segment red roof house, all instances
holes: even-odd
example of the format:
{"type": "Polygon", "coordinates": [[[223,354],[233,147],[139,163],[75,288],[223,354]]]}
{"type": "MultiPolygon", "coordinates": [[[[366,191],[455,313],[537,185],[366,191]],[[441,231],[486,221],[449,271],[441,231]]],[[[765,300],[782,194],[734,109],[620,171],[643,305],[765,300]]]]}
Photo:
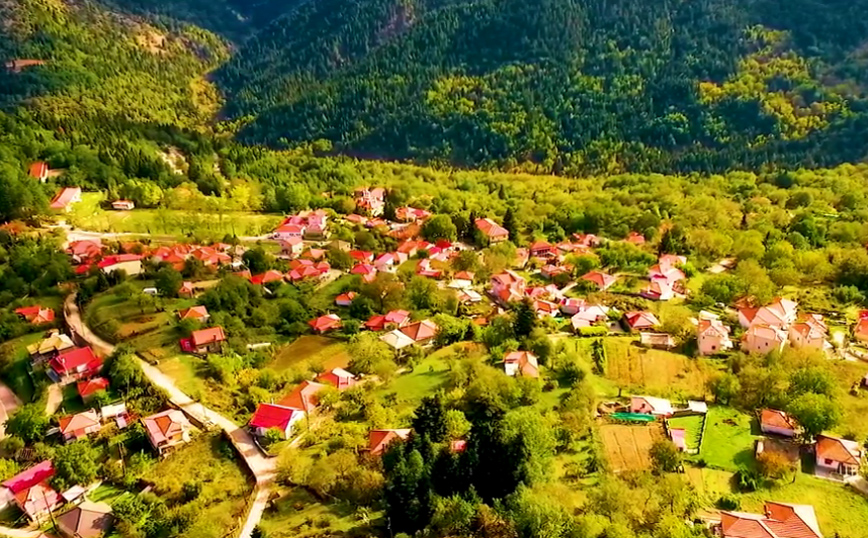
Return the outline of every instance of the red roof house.
{"type": "Polygon", "coordinates": [[[341,368],[334,368],[330,370],[322,373],[315,378],[321,382],[335,386],[340,392],[353,386],[356,382],[356,377],[351,373],[341,368]]]}
{"type": "Polygon", "coordinates": [[[81,189],[77,187],[67,187],[60,190],[50,202],[49,207],[54,210],[68,211],[73,204],[81,201],[81,189]]]}
{"type": "Polygon", "coordinates": [[[637,331],[650,330],[660,325],[659,320],[651,312],[640,312],[629,312],[625,314],[624,318],[631,330],[637,331]]]}
{"type": "Polygon", "coordinates": [[[178,316],[180,320],[190,319],[204,323],[211,317],[205,306],[199,305],[184,309],[178,312],[178,316]]]}
{"type": "Polygon", "coordinates": [[[98,372],[102,366],[102,360],[98,358],[90,347],[76,348],[61,353],[49,361],[50,368],[48,372],[51,377],[58,381],[74,379],[84,379],[98,372]]]}
{"type": "Polygon", "coordinates": [[[179,297],[192,298],[194,294],[194,288],[192,282],[184,281],[179,289],[178,293],[179,297]]]}
{"type": "Polygon", "coordinates": [[[51,461],[47,460],[20,473],[2,484],[11,494],[19,508],[33,521],[46,521],[49,511],[55,509],[63,503],[62,497],[48,485],[48,480],[54,476],[54,469],[51,461]]]}
{"type": "Polygon", "coordinates": [[[31,178],[37,179],[43,183],[48,179],[50,169],[47,163],[40,161],[38,161],[31,164],[28,171],[31,178]]]}
{"type": "Polygon", "coordinates": [[[413,340],[417,343],[426,343],[432,340],[436,336],[438,329],[437,325],[433,322],[429,320],[424,320],[403,327],[398,330],[413,340]]]}
{"type": "Polygon", "coordinates": [[[531,257],[545,258],[556,253],[554,248],[549,242],[545,241],[536,241],[531,245],[529,249],[529,253],[531,257]]]}
{"type": "Polygon", "coordinates": [[[716,535],[726,538],[823,538],[813,507],[806,505],[802,505],[774,502],[765,502],[765,514],[757,514],[725,511],[721,512],[721,521],[716,535]]]}
{"type": "Polygon", "coordinates": [[[786,412],[773,409],[762,409],[760,417],[761,432],[766,433],[775,434],[788,437],[794,437],[797,424],[786,412]]]}
{"type": "Polygon", "coordinates": [[[516,351],[505,354],[504,358],[504,368],[506,374],[513,377],[518,375],[535,378],[539,378],[539,367],[537,357],[532,353],[525,351],[516,351]]]}
{"type": "Polygon", "coordinates": [[[327,386],[327,385],[306,380],[300,383],[289,395],[280,400],[279,405],[300,410],[306,413],[312,412],[319,404],[317,394],[327,386]]]}
{"type": "Polygon", "coordinates": [[[490,243],[495,243],[504,241],[509,239],[509,232],[504,228],[489,218],[478,218],[475,223],[476,228],[487,238],[490,243]]]}
{"type": "Polygon", "coordinates": [[[37,306],[24,307],[16,309],[15,313],[19,315],[33,325],[39,325],[53,322],[55,318],[55,312],[51,309],[42,307],[37,305],[37,306]]]}
{"type": "Polygon", "coordinates": [[[248,424],[258,436],[264,436],[268,430],[276,428],[283,433],[283,438],[286,439],[290,437],[292,433],[293,425],[306,416],[302,410],[281,405],[265,403],[260,403],[248,424]]]}
{"type": "Polygon", "coordinates": [[[864,459],[864,450],[861,444],[857,442],[823,435],[819,435],[816,439],[815,451],[816,455],[816,461],[815,472],[820,475],[838,474],[844,476],[850,476],[857,475],[864,459]]]}
{"type": "Polygon", "coordinates": [[[252,276],[250,280],[251,283],[257,285],[261,285],[273,282],[283,281],[285,277],[283,273],[275,270],[269,270],[262,274],[252,276]]]}
{"type": "Polygon", "coordinates": [[[368,449],[369,453],[375,456],[380,456],[386,451],[391,444],[397,441],[403,441],[408,439],[412,433],[412,429],[384,429],[382,430],[372,430],[369,434],[369,440],[368,449]]]}
{"type": "Polygon", "coordinates": [[[59,426],[60,432],[66,442],[74,441],[85,437],[100,430],[101,426],[99,415],[94,409],[77,414],[63,417],[59,421],[59,426]]]}
{"type": "Polygon", "coordinates": [[[309,324],[314,331],[321,334],[328,331],[336,329],[341,327],[341,318],[335,314],[327,314],[310,321],[309,324]]]}
{"type": "Polygon", "coordinates": [[[335,304],[338,306],[349,307],[357,296],[357,292],[351,291],[338,295],[335,299],[335,304]]]}
{"type": "Polygon", "coordinates": [[[606,290],[610,287],[617,281],[617,277],[600,271],[590,271],[581,277],[582,280],[590,282],[596,285],[600,291],[606,290]]]}
{"type": "Polygon", "coordinates": [[[96,377],[85,381],[81,381],[77,383],[77,389],[80,396],[85,403],[86,403],[98,392],[107,390],[110,385],[109,381],[105,378],[101,377],[96,377]]]}
{"type": "Polygon", "coordinates": [[[190,433],[191,425],[182,411],[175,409],[171,409],[141,419],[150,442],[159,455],[163,456],[176,447],[190,441],[190,433]]]}
{"type": "Polygon", "coordinates": [[[225,333],[220,326],[194,331],[193,330],[190,337],[180,341],[181,349],[186,352],[199,354],[216,353],[222,351],[222,344],[226,339],[225,333]]]}

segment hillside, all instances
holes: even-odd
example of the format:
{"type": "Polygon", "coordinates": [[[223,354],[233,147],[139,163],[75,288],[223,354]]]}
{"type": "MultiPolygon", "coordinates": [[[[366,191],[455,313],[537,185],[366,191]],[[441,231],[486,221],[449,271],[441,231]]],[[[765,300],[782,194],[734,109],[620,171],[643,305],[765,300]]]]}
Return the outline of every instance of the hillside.
{"type": "Polygon", "coordinates": [[[644,2],[640,0],[546,0],[538,3],[513,0],[374,0],[362,3],[343,0],[324,0],[301,5],[250,38],[217,77],[228,98],[226,113],[249,122],[239,134],[241,141],[279,146],[320,139],[331,140],[339,150],[361,156],[453,162],[465,166],[491,166],[561,173],[628,171],[719,171],[731,168],[759,168],[765,165],[830,165],[863,158],[867,150],[860,140],[865,130],[865,43],[868,27],[862,17],[868,1],[798,0],[783,10],[772,0],[716,0],[644,2]]]}

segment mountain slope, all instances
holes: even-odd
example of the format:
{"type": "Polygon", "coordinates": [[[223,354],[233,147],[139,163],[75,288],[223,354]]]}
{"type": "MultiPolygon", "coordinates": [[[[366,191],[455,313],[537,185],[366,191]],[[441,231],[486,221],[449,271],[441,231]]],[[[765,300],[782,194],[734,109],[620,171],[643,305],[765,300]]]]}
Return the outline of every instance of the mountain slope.
{"type": "Polygon", "coordinates": [[[244,142],[286,145],[318,139],[330,139],[340,150],[354,154],[571,173],[628,170],[718,170],[767,164],[833,163],[864,155],[864,146],[828,150],[829,141],[862,132],[864,44],[868,38],[868,26],[855,14],[868,7],[868,0],[798,0],[783,14],[774,0],[743,0],[736,5],[724,0],[667,0],[651,3],[640,0],[477,0],[370,0],[364,3],[345,0],[321,0],[300,5],[247,41],[235,58],[217,74],[227,98],[229,116],[252,120],[239,134],[244,142]]]}

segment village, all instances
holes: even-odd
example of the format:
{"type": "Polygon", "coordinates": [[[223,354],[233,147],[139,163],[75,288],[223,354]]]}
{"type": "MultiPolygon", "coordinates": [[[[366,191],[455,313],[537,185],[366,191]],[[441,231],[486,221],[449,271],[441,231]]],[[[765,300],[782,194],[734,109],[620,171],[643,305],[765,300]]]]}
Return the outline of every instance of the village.
{"type": "MultiPolygon", "coordinates": [[[[858,312],[848,321],[801,309],[797,301],[780,296],[761,304],[748,295],[730,303],[692,304],[705,279],[737,270],[737,260],[724,259],[700,273],[683,254],[653,250],[638,231],[617,242],[592,234],[576,234],[558,243],[535,238],[524,248],[513,247],[507,223],[480,214],[459,231],[448,216],[409,206],[395,208],[386,219],[386,189],[375,187],[355,191],[355,213],[340,215],[329,209],[305,210],[285,218],[270,234],[254,243],[226,242],[204,245],[152,241],[147,238],[75,239],[63,245],[77,278],[102,283],[77,299],[87,331],[68,322],[68,308],[36,301],[13,311],[35,331],[27,340],[24,365],[33,385],[49,384],[47,410],[52,420],[42,433],[62,445],[138,429],[158,462],[182,457],[184,447],[214,428],[213,422],[165,399],[146,416],[127,405],[135,390],[113,386],[123,377],[105,361],[118,361],[114,343],[157,369],[176,385],[247,432],[264,458],[277,462],[283,453],[317,452],[341,437],[338,414],[354,398],[366,398],[361,424],[371,425],[357,444],[360,465],[375,468],[392,444],[412,439],[412,406],[452,385],[449,377],[462,361],[475,362],[517,382],[540,414],[558,408],[567,370],[575,366],[598,385],[592,412],[602,447],[615,474],[648,470],[654,465],[653,448],[664,438],[680,453],[677,469],[708,495],[698,521],[717,536],[791,538],[832,536],[837,511],[821,513],[785,486],[786,480],[846,500],[845,506],[866,502],[864,426],[857,439],[830,420],[814,408],[786,407],[786,399],[765,397],[736,409],[742,373],[752,367],[745,359],[741,371],[726,364],[734,352],[759,361],[792,354],[794,380],[826,364],[843,365],[849,375],[843,389],[856,399],[868,381],[863,342],[868,342],[868,312],[858,312]],[[291,365],[278,382],[263,381],[262,364],[291,365]],[[375,420],[364,414],[382,400],[388,409],[375,420]],[[730,489],[727,476],[755,486],[730,489]],[[245,371],[258,379],[238,385],[245,371]],[[285,301],[272,313],[268,304],[285,301]]],[[[24,514],[15,522],[31,529],[54,529],[71,538],[107,536],[115,524],[110,504],[93,500],[101,482],[74,485],[63,491],[51,486],[56,464],[30,458],[25,469],[2,483],[4,504],[24,514]]],[[[51,203],[61,215],[81,198],[81,189],[64,188],[51,203]]],[[[458,455],[467,448],[466,430],[448,439],[448,450],[458,455]]],[[[135,211],[132,201],[115,200],[113,210],[135,211]]],[[[42,178],[49,171],[34,164],[31,174],[42,178]]]]}

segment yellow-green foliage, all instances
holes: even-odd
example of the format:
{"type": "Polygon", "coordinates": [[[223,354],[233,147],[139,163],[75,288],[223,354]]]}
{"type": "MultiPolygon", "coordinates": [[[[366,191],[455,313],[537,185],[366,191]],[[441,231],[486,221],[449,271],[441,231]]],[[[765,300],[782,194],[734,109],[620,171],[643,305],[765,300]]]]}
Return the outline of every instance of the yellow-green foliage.
{"type": "MultiPolygon", "coordinates": [[[[726,99],[757,101],[765,113],[777,121],[781,136],[786,139],[801,139],[814,131],[824,129],[832,116],[847,114],[848,108],[842,96],[830,91],[822,91],[822,97],[810,103],[803,95],[809,91],[819,94],[821,85],[814,77],[808,61],[792,51],[786,49],[787,34],[757,26],[749,29],[746,33],[749,40],[756,44],[757,50],[740,61],[736,73],[721,85],[711,82],[699,82],[700,99],[703,104],[712,105],[726,99]]],[[[764,140],[755,140],[760,144],[764,140]]]]}

